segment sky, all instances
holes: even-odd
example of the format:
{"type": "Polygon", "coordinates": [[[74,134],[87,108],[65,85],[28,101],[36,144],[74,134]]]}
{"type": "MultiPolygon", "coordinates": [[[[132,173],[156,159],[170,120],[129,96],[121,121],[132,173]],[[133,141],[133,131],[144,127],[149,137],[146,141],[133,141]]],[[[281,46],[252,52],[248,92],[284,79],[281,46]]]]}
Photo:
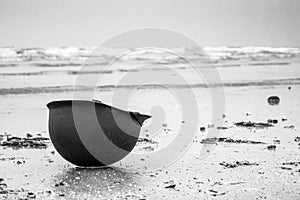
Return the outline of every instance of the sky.
{"type": "Polygon", "coordinates": [[[123,32],[145,27],[156,27],[170,29],[189,37],[200,45],[207,46],[300,46],[300,0],[294,0],[109,0],[105,1],[100,0],[0,0],[0,46],[36,47],[71,46],[97,46],[113,36],[123,32]]]}

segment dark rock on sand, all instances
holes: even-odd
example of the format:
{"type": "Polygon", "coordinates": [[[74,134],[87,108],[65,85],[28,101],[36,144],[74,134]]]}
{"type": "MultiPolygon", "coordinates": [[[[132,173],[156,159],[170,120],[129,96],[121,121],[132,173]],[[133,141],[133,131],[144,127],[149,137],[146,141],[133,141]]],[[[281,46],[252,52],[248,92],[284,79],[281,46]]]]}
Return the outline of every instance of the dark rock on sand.
{"type": "Polygon", "coordinates": [[[277,96],[270,96],[270,98],[269,96],[267,100],[269,104],[270,105],[278,105],[280,101],[280,98],[277,96]]]}
{"type": "Polygon", "coordinates": [[[295,137],[294,141],[296,142],[300,142],[300,137],[298,136],[296,137],[295,137]]]}
{"type": "Polygon", "coordinates": [[[241,121],[243,122],[238,122],[234,123],[235,125],[239,127],[254,128],[263,128],[272,127],[274,126],[270,123],[257,122],[253,122],[249,121],[247,122],[241,121]]]}
{"type": "Polygon", "coordinates": [[[254,162],[252,163],[248,161],[239,161],[229,162],[231,163],[227,162],[224,161],[220,163],[218,163],[226,168],[235,168],[239,166],[253,166],[253,165],[257,166],[259,164],[254,162]]]}

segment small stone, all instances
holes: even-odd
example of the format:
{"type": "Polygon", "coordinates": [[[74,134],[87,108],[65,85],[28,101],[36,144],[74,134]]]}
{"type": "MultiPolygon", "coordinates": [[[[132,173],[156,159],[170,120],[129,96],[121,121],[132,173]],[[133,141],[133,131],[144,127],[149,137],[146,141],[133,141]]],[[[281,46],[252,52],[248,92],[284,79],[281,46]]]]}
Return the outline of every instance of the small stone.
{"type": "MultiPolygon", "coordinates": [[[[298,136],[296,137],[295,137],[294,141],[296,142],[300,142],[300,137],[298,136]]],[[[0,180],[0,182],[1,182],[1,181],[0,180]]]]}
{"type": "Polygon", "coordinates": [[[289,85],[288,90],[291,90],[291,86],[290,87],[289,85]]]}
{"type": "Polygon", "coordinates": [[[282,121],[286,121],[287,119],[287,117],[286,116],[282,116],[282,121]]]}
{"type": "Polygon", "coordinates": [[[205,127],[200,127],[200,131],[204,132],[206,129],[205,127]]]}
{"type": "Polygon", "coordinates": [[[20,161],[15,162],[19,165],[23,163],[20,161]]]}
{"type": "Polygon", "coordinates": [[[275,150],[276,149],[276,145],[270,145],[266,147],[268,148],[266,149],[271,150],[275,150]]]}
{"type": "Polygon", "coordinates": [[[251,114],[251,112],[247,112],[246,115],[246,116],[250,116],[251,114]]]}
{"type": "Polygon", "coordinates": [[[33,137],[33,135],[29,133],[28,134],[27,132],[26,137],[29,138],[33,137]]]}
{"type": "Polygon", "coordinates": [[[280,140],[278,139],[274,139],[273,142],[275,144],[280,144],[280,140]]]}
{"type": "Polygon", "coordinates": [[[268,123],[277,124],[278,122],[278,120],[276,119],[268,119],[268,123]]]}
{"type": "Polygon", "coordinates": [[[269,96],[267,100],[269,104],[270,105],[278,105],[280,101],[280,98],[277,96],[270,96],[270,98],[269,96]]]}
{"type": "Polygon", "coordinates": [[[27,197],[30,198],[36,198],[36,195],[32,192],[28,192],[27,197]]]}

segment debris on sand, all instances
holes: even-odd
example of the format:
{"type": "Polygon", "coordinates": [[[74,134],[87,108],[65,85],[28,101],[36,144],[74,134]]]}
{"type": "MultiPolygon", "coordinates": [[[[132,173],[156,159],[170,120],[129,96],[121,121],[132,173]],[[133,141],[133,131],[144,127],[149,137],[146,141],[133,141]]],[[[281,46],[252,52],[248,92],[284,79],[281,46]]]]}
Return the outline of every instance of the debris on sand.
{"type": "Polygon", "coordinates": [[[214,138],[208,138],[202,139],[200,143],[205,144],[214,144],[218,142],[234,143],[247,144],[265,144],[264,142],[248,140],[242,140],[240,139],[236,140],[229,137],[228,138],[226,137],[216,138],[216,137],[214,138]]]}
{"type": "Polygon", "coordinates": [[[296,137],[295,137],[294,141],[296,142],[300,142],[300,137],[298,136],[296,137]]]}
{"type": "Polygon", "coordinates": [[[141,144],[157,144],[159,143],[151,139],[143,138],[138,138],[138,143],[141,144]]]}
{"type": "Polygon", "coordinates": [[[289,162],[283,163],[283,165],[287,165],[300,166],[300,161],[298,162],[289,162]]]}
{"type": "Polygon", "coordinates": [[[227,127],[221,126],[216,128],[219,129],[224,130],[229,128],[227,127]]]}
{"type": "Polygon", "coordinates": [[[240,121],[242,122],[238,122],[234,123],[235,125],[239,127],[254,128],[263,128],[272,127],[274,126],[270,123],[259,122],[255,122],[247,121],[249,122],[240,121]]]}
{"type": "Polygon", "coordinates": [[[145,146],[147,147],[142,147],[141,150],[147,151],[151,152],[149,151],[154,151],[154,148],[150,146],[145,146]]]}
{"type": "Polygon", "coordinates": [[[176,184],[171,184],[164,187],[165,188],[169,188],[174,189],[176,186],[176,184]]]}
{"type": "Polygon", "coordinates": [[[276,150],[276,145],[268,145],[267,148],[269,150],[276,150]]]}
{"type": "Polygon", "coordinates": [[[142,195],[138,194],[130,193],[129,193],[122,195],[118,195],[113,198],[113,199],[118,200],[133,199],[143,200],[147,198],[146,197],[142,195]]]}
{"type": "Polygon", "coordinates": [[[280,167],[282,169],[287,170],[291,170],[293,169],[289,167],[285,167],[284,166],[280,167]]]}
{"type": "Polygon", "coordinates": [[[7,188],[7,184],[5,183],[3,178],[0,178],[0,198],[3,194],[4,195],[8,193],[7,188]]]}
{"type": "Polygon", "coordinates": [[[227,162],[224,161],[220,163],[218,163],[226,168],[235,168],[239,166],[258,166],[259,164],[254,162],[252,163],[248,161],[239,161],[229,162],[231,163],[227,162]]]}
{"type": "Polygon", "coordinates": [[[277,124],[278,122],[278,120],[276,119],[268,119],[268,121],[266,122],[273,124],[277,124]]]}
{"type": "Polygon", "coordinates": [[[164,188],[175,189],[176,185],[173,180],[169,180],[171,181],[165,181],[164,184],[165,184],[164,188]]]}
{"type": "Polygon", "coordinates": [[[31,199],[36,198],[36,195],[32,192],[28,192],[27,197],[29,198],[33,198],[31,199]]]}
{"type": "Polygon", "coordinates": [[[271,105],[278,105],[280,101],[280,98],[277,96],[270,96],[267,100],[270,106],[271,105]]]}
{"type": "Polygon", "coordinates": [[[12,149],[29,148],[45,148],[47,147],[49,142],[49,138],[43,137],[28,137],[24,138],[18,137],[7,137],[7,139],[3,141],[0,142],[0,146],[14,148],[12,149]]]}
{"type": "Polygon", "coordinates": [[[278,139],[274,139],[273,142],[275,144],[280,144],[280,140],[278,139]]]}
{"type": "Polygon", "coordinates": [[[282,121],[286,121],[287,119],[287,117],[286,116],[282,116],[282,121]]]}
{"type": "Polygon", "coordinates": [[[219,196],[227,194],[224,192],[219,193],[218,191],[211,189],[209,190],[207,190],[213,194],[210,195],[215,196],[219,196]]]}
{"type": "Polygon", "coordinates": [[[291,126],[284,126],[285,129],[294,129],[296,127],[293,125],[289,125],[291,126]]]}
{"type": "Polygon", "coordinates": [[[228,183],[231,185],[238,185],[246,183],[241,181],[240,182],[236,182],[228,183]]]}

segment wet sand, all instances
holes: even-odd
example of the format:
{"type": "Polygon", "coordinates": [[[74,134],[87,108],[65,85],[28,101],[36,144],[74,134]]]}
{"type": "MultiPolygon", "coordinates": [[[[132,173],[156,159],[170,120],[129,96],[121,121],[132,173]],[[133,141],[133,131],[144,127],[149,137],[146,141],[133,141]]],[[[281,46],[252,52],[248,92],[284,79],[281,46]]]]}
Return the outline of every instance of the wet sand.
{"type": "MultiPolygon", "coordinates": [[[[300,199],[300,193],[300,134],[299,129],[300,125],[299,92],[300,86],[294,84],[289,91],[288,85],[274,86],[226,87],[226,116],[219,119],[224,120],[223,128],[219,128],[220,133],[219,137],[240,140],[257,141],[262,143],[260,144],[228,142],[220,140],[213,144],[208,156],[203,158],[199,155],[207,134],[209,119],[205,119],[207,107],[201,107],[200,124],[192,145],[185,155],[172,165],[166,168],[148,172],[133,172],[120,170],[114,166],[100,169],[84,169],[75,167],[61,158],[50,143],[47,148],[25,148],[13,149],[9,147],[0,147],[0,197],[4,199],[34,198],[39,199],[190,199],[300,199]],[[266,123],[268,119],[277,119],[278,123],[272,127],[262,128],[251,128],[235,126],[234,122],[246,121],[266,123]],[[268,105],[267,98],[272,95],[278,95],[281,100],[279,105],[275,106],[268,105]],[[282,116],[288,119],[282,122],[282,116]],[[200,131],[200,127],[205,127],[205,130],[200,131]]],[[[44,103],[53,98],[53,94],[41,95],[36,105],[36,110],[31,107],[29,112],[25,108],[18,113],[20,121],[30,112],[32,116],[29,116],[31,123],[14,125],[5,122],[5,118],[10,115],[1,113],[4,124],[0,127],[15,135],[26,137],[26,131],[30,131],[32,134],[41,133],[43,137],[48,137],[47,126],[47,112],[45,107],[41,108],[44,103]]],[[[8,95],[1,98],[4,103],[10,98],[12,104],[11,109],[19,110],[18,105],[33,97],[8,95]]],[[[161,145],[146,144],[139,143],[133,151],[151,151],[161,145]],[[149,145],[153,148],[143,148],[149,145]]],[[[171,124],[172,119],[168,119],[167,124],[168,131],[161,131],[162,139],[167,138],[176,130],[171,124]]],[[[199,102],[205,102],[206,96],[201,93],[197,95],[199,102]]],[[[56,97],[67,98],[66,94],[56,94],[56,97]]],[[[9,118],[19,119],[12,112],[9,118]]],[[[145,136],[145,128],[141,134],[145,136]]],[[[126,158],[121,162],[127,163],[126,158]]]]}

